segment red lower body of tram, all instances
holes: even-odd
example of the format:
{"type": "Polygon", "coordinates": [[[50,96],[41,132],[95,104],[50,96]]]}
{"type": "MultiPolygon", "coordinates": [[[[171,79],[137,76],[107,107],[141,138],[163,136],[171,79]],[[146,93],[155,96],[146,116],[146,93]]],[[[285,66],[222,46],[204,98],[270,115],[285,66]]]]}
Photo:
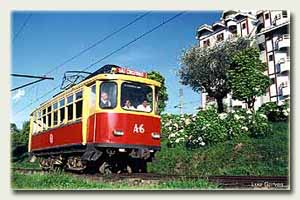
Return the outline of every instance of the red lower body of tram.
{"type": "Polygon", "coordinates": [[[151,161],[156,151],[160,149],[160,118],[151,116],[121,113],[96,113],[88,117],[87,122],[75,121],[31,136],[31,153],[36,156],[43,157],[40,165],[44,168],[53,168],[53,163],[57,163],[70,168],[79,170],[86,169],[89,165],[98,166],[101,173],[117,171],[125,171],[142,172],[146,171],[146,162],[151,161]],[[86,134],[83,133],[86,127],[86,134]],[[85,122],[87,126],[83,126],[85,122]]]}

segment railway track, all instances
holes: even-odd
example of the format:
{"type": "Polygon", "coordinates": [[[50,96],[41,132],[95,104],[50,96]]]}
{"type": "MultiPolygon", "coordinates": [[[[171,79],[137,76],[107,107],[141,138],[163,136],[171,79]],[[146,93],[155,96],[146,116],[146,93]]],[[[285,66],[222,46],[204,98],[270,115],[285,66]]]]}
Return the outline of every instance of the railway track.
{"type": "MultiPolygon", "coordinates": [[[[153,184],[166,181],[175,180],[197,180],[202,179],[217,184],[222,188],[227,189],[268,189],[285,190],[289,189],[289,180],[287,176],[197,176],[175,175],[166,174],[144,173],[122,174],[114,174],[106,175],[81,173],[65,172],[77,177],[89,179],[94,181],[109,182],[119,182],[126,181],[132,184],[137,185],[141,183],[146,184],[148,183],[153,184]]],[[[11,168],[15,171],[24,174],[50,173],[41,169],[27,168],[11,168]]]]}

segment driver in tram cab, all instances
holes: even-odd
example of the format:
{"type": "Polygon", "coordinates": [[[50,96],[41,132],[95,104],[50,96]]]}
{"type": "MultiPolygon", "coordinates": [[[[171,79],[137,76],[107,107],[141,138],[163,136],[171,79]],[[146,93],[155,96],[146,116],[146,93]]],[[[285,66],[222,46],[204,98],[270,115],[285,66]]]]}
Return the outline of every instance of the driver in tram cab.
{"type": "Polygon", "coordinates": [[[104,108],[111,107],[111,103],[108,97],[108,94],[105,92],[101,92],[101,100],[100,104],[101,108],[104,108]]]}
{"type": "Polygon", "coordinates": [[[143,100],[142,104],[141,104],[137,106],[137,110],[146,112],[150,112],[151,110],[151,108],[148,104],[147,100],[145,100],[147,99],[143,100]]]}
{"type": "Polygon", "coordinates": [[[135,110],[135,107],[131,105],[130,99],[129,101],[128,98],[125,102],[123,107],[124,109],[135,110]]]}

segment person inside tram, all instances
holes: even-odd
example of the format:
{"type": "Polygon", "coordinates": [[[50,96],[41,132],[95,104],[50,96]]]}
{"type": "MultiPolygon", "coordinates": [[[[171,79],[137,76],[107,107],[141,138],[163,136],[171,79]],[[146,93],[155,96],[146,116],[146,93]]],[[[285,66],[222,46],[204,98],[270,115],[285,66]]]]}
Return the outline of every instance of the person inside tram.
{"type": "Polygon", "coordinates": [[[108,94],[106,92],[102,92],[101,95],[101,100],[100,104],[101,108],[106,108],[111,107],[111,103],[109,99],[108,94]]]}
{"type": "Polygon", "coordinates": [[[137,106],[137,110],[147,112],[151,112],[151,108],[148,104],[148,102],[146,99],[144,100],[143,101],[140,105],[137,106]]]}
{"type": "Polygon", "coordinates": [[[126,109],[130,110],[134,110],[135,108],[136,107],[132,106],[130,100],[127,99],[124,104],[123,108],[126,109]]]}

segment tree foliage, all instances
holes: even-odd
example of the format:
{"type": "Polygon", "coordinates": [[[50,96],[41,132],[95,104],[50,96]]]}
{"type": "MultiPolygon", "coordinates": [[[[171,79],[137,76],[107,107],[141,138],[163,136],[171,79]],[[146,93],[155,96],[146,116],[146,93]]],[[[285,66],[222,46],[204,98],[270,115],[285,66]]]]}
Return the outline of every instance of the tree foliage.
{"type": "MultiPolygon", "coordinates": [[[[22,145],[26,145],[28,144],[28,140],[29,128],[30,128],[29,123],[30,125],[29,121],[25,121],[27,122],[24,122],[21,130],[18,130],[14,132],[11,132],[12,140],[12,144],[13,146],[22,145]]],[[[13,123],[12,125],[11,123],[11,128],[12,126],[14,127],[13,123]]]]}
{"type": "Polygon", "coordinates": [[[19,130],[15,124],[11,123],[11,142],[12,160],[14,161],[23,160],[27,155],[28,137],[30,127],[29,124],[30,124],[29,121],[27,121],[23,123],[22,129],[19,130]]]}
{"type": "Polygon", "coordinates": [[[222,99],[231,91],[226,73],[229,70],[232,63],[232,59],[234,54],[242,49],[246,48],[250,45],[250,41],[244,38],[240,38],[236,40],[227,40],[214,46],[213,48],[198,47],[198,46],[190,48],[183,53],[181,60],[180,77],[184,85],[190,85],[194,91],[198,92],[202,91],[207,93],[211,97],[215,98],[217,100],[218,108],[218,112],[223,112],[224,109],[222,99]]]}
{"type": "Polygon", "coordinates": [[[167,89],[165,85],[165,79],[159,72],[155,71],[151,71],[147,73],[147,77],[150,79],[157,81],[161,83],[161,87],[158,94],[158,100],[159,98],[158,105],[158,111],[159,113],[163,112],[166,106],[166,101],[167,103],[168,99],[167,89]]]}
{"type": "Polygon", "coordinates": [[[237,99],[246,103],[251,110],[254,106],[254,103],[257,97],[265,94],[266,90],[270,84],[270,80],[268,76],[264,74],[267,66],[260,60],[259,56],[259,52],[257,48],[253,47],[248,48],[244,49],[237,53],[233,56],[233,60],[230,71],[228,69],[228,78],[230,87],[232,91],[232,95],[233,99],[237,99]]]}
{"type": "Polygon", "coordinates": [[[11,123],[10,126],[10,130],[12,134],[15,134],[20,132],[20,131],[17,127],[15,123],[11,123]]]}

